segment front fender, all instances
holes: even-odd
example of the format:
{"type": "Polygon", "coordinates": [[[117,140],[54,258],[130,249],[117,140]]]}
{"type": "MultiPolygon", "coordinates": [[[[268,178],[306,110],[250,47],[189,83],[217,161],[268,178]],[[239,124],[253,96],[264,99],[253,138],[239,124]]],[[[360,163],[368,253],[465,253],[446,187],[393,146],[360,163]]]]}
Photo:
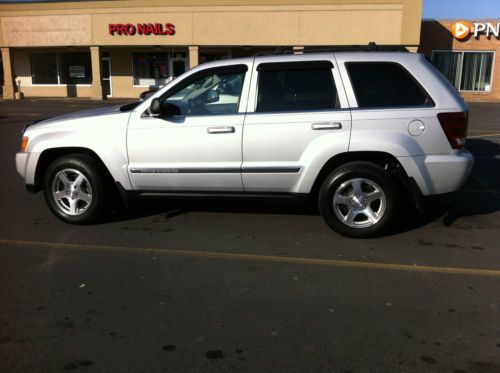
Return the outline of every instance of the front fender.
{"type": "MultiPolygon", "coordinates": [[[[131,186],[127,170],[128,158],[126,148],[127,120],[120,121],[116,119],[110,122],[102,121],[102,125],[96,125],[96,123],[79,123],[80,121],[63,126],[55,126],[51,128],[47,126],[38,129],[36,128],[30,129],[26,135],[30,138],[28,146],[24,174],[26,184],[35,184],[35,180],[37,165],[42,154],[47,151],[56,149],[63,150],[66,148],[81,148],[86,149],[96,154],[104,164],[115,181],[120,182],[125,189],[131,189],[131,186]]],[[[105,118],[93,118],[94,122],[105,118]]]]}

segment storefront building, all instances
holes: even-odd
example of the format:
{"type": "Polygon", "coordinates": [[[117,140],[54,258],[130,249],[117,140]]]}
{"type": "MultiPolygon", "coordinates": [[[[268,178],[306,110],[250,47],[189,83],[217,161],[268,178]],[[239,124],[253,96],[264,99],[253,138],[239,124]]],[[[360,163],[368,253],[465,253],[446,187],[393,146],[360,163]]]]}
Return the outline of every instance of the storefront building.
{"type": "Polygon", "coordinates": [[[258,52],[268,52],[280,49],[298,53],[315,48],[365,46],[374,41],[381,49],[407,49],[415,52],[419,44],[422,4],[420,0],[144,0],[127,0],[123,1],[93,1],[58,3],[0,4],[0,38],[4,100],[13,98],[17,90],[27,97],[88,97],[93,99],[137,97],[143,91],[160,86],[188,69],[206,61],[252,55],[258,52]]]}
{"type": "Polygon", "coordinates": [[[427,56],[434,64],[455,86],[467,101],[500,101],[500,60],[498,56],[500,49],[500,20],[473,20],[469,21],[459,20],[447,20],[443,21],[429,20],[422,23],[421,43],[419,51],[427,56]]]}

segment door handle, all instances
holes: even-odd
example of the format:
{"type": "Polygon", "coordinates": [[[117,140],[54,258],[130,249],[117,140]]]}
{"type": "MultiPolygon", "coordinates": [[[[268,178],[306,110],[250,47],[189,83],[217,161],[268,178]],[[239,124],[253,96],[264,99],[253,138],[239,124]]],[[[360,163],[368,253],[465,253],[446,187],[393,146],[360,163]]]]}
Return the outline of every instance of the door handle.
{"type": "Polygon", "coordinates": [[[235,132],[235,128],[232,126],[222,126],[220,127],[209,127],[207,128],[207,132],[210,134],[216,134],[229,133],[233,133],[235,132]]]}
{"type": "Polygon", "coordinates": [[[314,130],[333,130],[340,129],[342,128],[342,124],[339,122],[319,122],[317,123],[313,123],[311,127],[314,130]]]}

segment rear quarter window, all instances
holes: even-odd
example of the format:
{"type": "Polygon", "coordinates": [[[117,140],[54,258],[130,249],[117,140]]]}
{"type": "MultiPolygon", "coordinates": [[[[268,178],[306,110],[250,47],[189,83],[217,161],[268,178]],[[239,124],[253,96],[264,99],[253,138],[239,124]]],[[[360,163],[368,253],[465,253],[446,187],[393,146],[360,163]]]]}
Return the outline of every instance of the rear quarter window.
{"type": "Polygon", "coordinates": [[[406,107],[435,106],[429,95],[413,76],[402,65],[392,62],[350,62],[345,64],[349,75],[359,108],[395,108],[406,107]]]}

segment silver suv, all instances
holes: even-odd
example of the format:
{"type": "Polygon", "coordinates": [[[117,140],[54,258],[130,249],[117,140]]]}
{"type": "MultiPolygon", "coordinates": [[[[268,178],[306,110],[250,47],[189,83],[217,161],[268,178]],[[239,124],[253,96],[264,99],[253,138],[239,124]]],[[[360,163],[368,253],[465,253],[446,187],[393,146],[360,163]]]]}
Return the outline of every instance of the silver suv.
{"type": "Polygon", "coordinates": [[[43,190],[49,207],[60,218],[69,223],[88,224],[102,218],[113,196],[190,195],[212,196],[271,195],[312,198],[318,202],[320,211],[329,227],[344,235],[358,237],[380,235],[390,227],[397,215],[400,198],[406,190],[419,197],[456,191],[467,178],[473,164],[473,157],[464,147],[467,129],[467,107],[455,89],[422,55],[398,52],[340,52],[296,55],[264,56],[207,63],[192,69],[143,101],[123,106],[90,110],[44,120],[25,127],[22,149],[16,156],[17,170],[24,178],[29,191],[43,190]]]}

